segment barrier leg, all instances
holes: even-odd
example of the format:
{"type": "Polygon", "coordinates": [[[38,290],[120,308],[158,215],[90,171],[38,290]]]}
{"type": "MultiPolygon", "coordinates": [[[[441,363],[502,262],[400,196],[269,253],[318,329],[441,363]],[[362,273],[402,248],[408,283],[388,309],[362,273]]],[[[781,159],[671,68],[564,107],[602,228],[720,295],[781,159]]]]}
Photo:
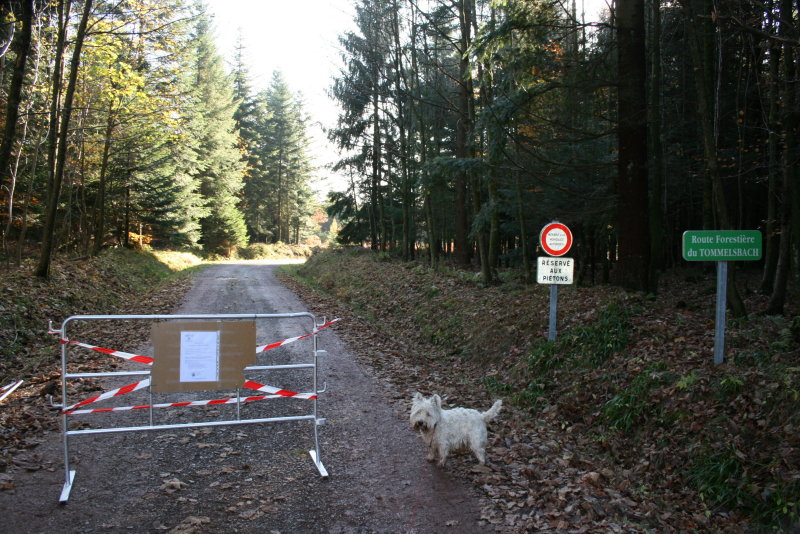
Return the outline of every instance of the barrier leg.
{"type": "Polygon", "coordinates": [[[322,463],[320,457],[320,453],[318,437],[318,432],[317,427],[324,423],[326,421],[323,419],[315,419],[314,424],[314,435],[315,449],[308,451],[321,476],[326,478],[328,477],[328,473],[326,469],[322,463]]]}
{"type": "Polygon", "coordinates": [[[328,473],[326,469],[323,464],[319,461],[318,456],[315,450],[310,450],[309,453],[313,461],[319,472],[322,477],[326,478],[328,477],[328,473]]]}
{"type": "Polygon", "coordinates": [[[68,500],[69,496],[76,473],[75,469],[67,472],[67,480],[64,485],[60,496],[59,501],[61,504],[65,504],[68,500]]]}
{"type": "MultiPolygon", "coordinates": [[[[328,473],[321,461],[318,434],[318,427],[324,423],[326,419],[320,419],[318,415],[317,397],[313,399],[313,404],[314,426],[313,430],[314,434],[314,450],[310,450],[309,453],[321,476],[327,478],[328,473]]],[[[315,396],[319,394],[317,369],[318,371],[318,355],[322,352],[326,352],[318,350],[317,338],[315,335],[312,340],[313,362],[312,385],[315,396]]],[[[315,331],[318,327],[315,318],[313,319],[315,331]]]]}
{"type": "Polygon", "coordinates": [[[67,414],[62,415],[63,435],[64,461],[64,465],[65,481],[59,500],[61,504],[67,503],[76,472],[75,470],[70,470],[69,457],[69,437],[67,431],[67,414]]]}
{"type": "MultiPolygon", "coordinates": [[[[69,456],[68,414],[62,414],[62,430],[63,442],[65,482],[59,500],[60,505],[66,503],[69,497],[72,487],[76,472],[70,469],[69,456]]],[[[61,409],[67,406],[67,381],[66,376],[67,372],[66,367],[68,348],[67,344],[62,344],[61,349],[62,371],[61,390],[62,388],[62,402],[61,409]]],[[[65,337],[63,324],[59,333],[65,337]]]]}

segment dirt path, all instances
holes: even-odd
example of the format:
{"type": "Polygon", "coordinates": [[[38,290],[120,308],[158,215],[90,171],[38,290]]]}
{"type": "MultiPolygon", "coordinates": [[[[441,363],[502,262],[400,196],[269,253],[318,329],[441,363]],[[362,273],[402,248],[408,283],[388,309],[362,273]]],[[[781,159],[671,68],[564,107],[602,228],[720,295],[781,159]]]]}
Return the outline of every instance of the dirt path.
{"type": "MultiPolygon", "coordinates": [[[[328,390],[320,395],[319,416],[328,420],[320,429],[321,459],[331,476],[322,479],[307,452],[313,445],[313,429],[309,421],[76,436],[70,442],[77,476],[68,504],[57,504],[63,481],[63,455],[59,433],[48,433],[44,442],[31,450],[31,463],[45,467],[29,473],[21,468],[13,474],[15,490],[0,492],[0,531],[12,533],[65,532],[128,532],[389,533],[487,532],[488,527],[479,525],[480,502],[472,487],[424,461],[424,446],[408,427],[407,414],[397,409],[388,387],[360,365],[336,335],[335,328],[348,328],[343,323],[320,334],[319,347],[329,352],[320,362],[320,382],[327,382],[328,390]]],[[[295,295],[275,280],[273,264],[248,262],[214,265],[201,272],[176,313],[285,313],[305,310],[295,295]]],[[[308,413],[309,407],[300,399],[248,403],[242,410],[242,418],[308,413]]],[[[229,418],[232,408],[225,406],[168,410],[157,414],[158,422],[171,423],[229,418]]],[[[308,332],[308,321],[257,321],[257,343],[270,342],[308,332]]],[[[309,346],[299,343],[262,354],[259,363],[295,363],[307,360],[309,346]]],[[[253,379],[279,387],[307,392],[306,376],[293,371],[276,371],[253,379]]],[[[114,425],[142,424],[142,413],[86,415],[89,426],[107,425],[114,416],[114,425]]],[[[148,402],[136,392],[120,399],[119,406],[148,402]]],[[[181,399],[209,399],[207,392],[183,394],[181,399]]],[[[139,347],[140,353],[152,354],[150,347],[139,347]]]]}

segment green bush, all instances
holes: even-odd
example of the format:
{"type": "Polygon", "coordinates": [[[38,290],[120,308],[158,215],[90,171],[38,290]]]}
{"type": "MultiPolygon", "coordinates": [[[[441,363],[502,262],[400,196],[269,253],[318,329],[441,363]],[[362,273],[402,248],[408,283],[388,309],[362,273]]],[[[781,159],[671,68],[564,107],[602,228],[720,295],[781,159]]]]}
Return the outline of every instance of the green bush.
{"type": "Polygon", "coordinates": [[[631,327],[629,311],[618,303],[612,303],[599,311],[597,321],[590,325],[574,328],[565,332],[555,341],[540,340],[533,345],[528,357],[529,371],[533,374],[540,374],[560,367],[567,362],[577,362],[587,366],[596,367],[603,363],[613,354],[627,346],[631,327]]]}
{"type": "Polygon", "coordinates": [[[249,260],[268,259],[305,258],[310,257],[312,253],[311,247],[304,245],[291,245],[280,242],[273,244],[257,243],[251,244],[245,248],[239,249],[238,254],[240,258],[249,260]]]}
{"type": "Polygon", "coordinates": [[[626,387],[605,403],[601,410],[601,420],[613,430],[629,431],[633,426],[653,417],[660,418],[663,413],[663,408],[659,402],[651,399],[651,393],[657,388],[671,383],[673,376],[664,372],[665,364],[658,363],[643,371],[626,387]]]}
{"type": "Polygon", "coordinates": [[[688,478],[698,491],[702,499],[718,508],[739,510],[762,525],[782,530],[784,526],[795,524],[800,518],[800,481],[782,479],[776,466],[765,461],[749,458],[734,446],[730,445],[723,448],[708,445],[692,461],[688,470],[688,478]],[[771,482],[758,484],[755,480],[764,478],[764,473],[771,482]]]}

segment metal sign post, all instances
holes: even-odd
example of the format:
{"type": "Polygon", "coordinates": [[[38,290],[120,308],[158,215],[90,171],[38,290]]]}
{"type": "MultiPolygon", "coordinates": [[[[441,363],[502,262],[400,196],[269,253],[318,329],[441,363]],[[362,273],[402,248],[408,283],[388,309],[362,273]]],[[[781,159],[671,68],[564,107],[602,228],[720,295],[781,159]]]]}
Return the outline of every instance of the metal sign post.
{"type": "Polygon", "coordinates": [[[567,226],[557,221],[553,221],[545,226],[540,233],[540,244],[542,248],[551,257],[539,257],[537,267],[537,283],[544,284],[550,284],[550,308],[548,334],[548,340],[552,341],[556,340],[557,319],[558,284],[573,284],[574,261],[572,258],[565,258],[561,257],[570,250],[573,240],[572,234],[567,226]]]}
{"type": "Polygon", "coordinates": [[[555,341],[557,333],[557,311],[558,289],[558,285],[553,283],[550,287],[550,308],[549,317],[548,340],[551,341],[555,341]]]}
{"type": "Polygon", "coordinates": [[[724,358],[725,329],[726,325],[727,285],[727,277],[728,269],[727,262],[720,260],[717,264],[717,298],[715,320],[715,330],[714,363],[718,365],[724,362],[724,358]]]}
{"type": "Polygon", "coordinates": [[[682,240],[682,250],[684,261],[717,261],[717,287],[715,321],[714,363],[718,365],[724,362],[727,296],[728,261],[756,261],[762,258],[762,236],[759,230],[711,230],[709,231],[685,231],[682,240]]]}

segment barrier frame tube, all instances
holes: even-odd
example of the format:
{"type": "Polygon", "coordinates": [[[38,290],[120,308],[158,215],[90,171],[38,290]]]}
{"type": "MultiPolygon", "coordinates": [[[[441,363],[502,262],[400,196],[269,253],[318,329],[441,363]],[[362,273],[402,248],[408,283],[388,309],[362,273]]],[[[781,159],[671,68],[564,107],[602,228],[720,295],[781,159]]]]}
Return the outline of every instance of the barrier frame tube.
{"type": "Polygon", "coordinates": [[[314,448],[308,451],[321,476],[327,477],[328,473],[321,461],[318,427],[326,421],[318,417],[318,394],[322,392],[318,390],[318,355],[325,352],[318,349],[317,334],[319,326],[314,315],[309,312],[276,314],[192,314],[170,315],[79,315],[71,316],[64,320],[59,329],[49,329],[54,333],[58,333],[61,346],[61,406],[61,417],[65,480],[59,500],[61,504],[66,503],[74,483],[76,471],[70,468],[70,437],[75,435],[128,432],[140,431],[265,423],[274,423],[292,421],[312,421],[313,427],[314,448]],[[128,427],[113,427],[76,430],[69,430],[69,414],[64,412],[64,408],[70,406],[68,399],[68,380],[79,378],[90,378],[151,375],[151,371],[133,371],[82,373],[69,373],[67,367],[69,354],[68,327],[72,322],[83,321],[114,321],[135,320],[158,321],[201,320],[233,321],[240,320],[275,319],[295,319],[297,318],[310,318],[312,325],[312,363],[281,365],[257,365],[245,367],[244,371],[283,369],[311,369],[312,390],[314,394],[312,401],[312,413],[307,415],[245,419],[240,418],[241,388],[237,388],[236,419],[220,421],[195,422],[176,424],[154,424],[152,389],[148,386],[149,403],[148,425],[128,427]]]}

